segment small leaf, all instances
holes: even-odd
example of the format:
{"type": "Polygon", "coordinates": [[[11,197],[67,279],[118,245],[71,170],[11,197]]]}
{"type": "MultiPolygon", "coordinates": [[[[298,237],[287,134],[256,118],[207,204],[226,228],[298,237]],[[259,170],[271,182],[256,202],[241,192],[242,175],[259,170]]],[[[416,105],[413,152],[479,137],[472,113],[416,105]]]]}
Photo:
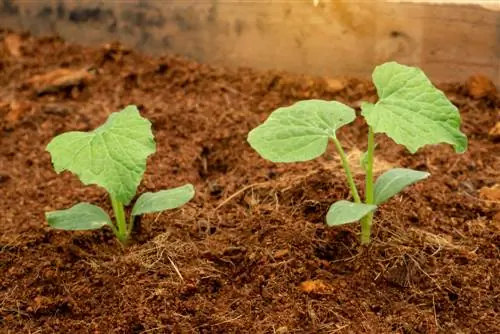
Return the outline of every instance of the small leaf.
{"type": "Polygon", "coordinates": [[[410,169],[396,168],[385,172],[379,177],[375,183],[374,198],[375,204],[380,205],[398,193],[406,187],[421,180],[426,179],[430,174],[426,172],[417,171],[410,169]]]}
{"type": "MultiPolygon", "coordinates": [[[[365,172],[367,172],[368,166],[368,151],[364,151],[360,158],[360,165],[365,172]]],[[[374,145],[374,150],[375,150],[378,144],[376,142],[374,145]]]]}
{"type": "Polygon", "coordinates": [[[360,203],[355,203],[343,200],[333,203],[328,211],[326,219],[329,226],[333,226],[351,223],[358,221],[371,212],[375,211],[378,207],[376,205],[372,205],[360,203]]]}
{"type": "Polygon", "coordinates": [[[128,106],[120,112],[111,114],[108,119],[103,125],[91,132],[67,132],[56,137],[48,144],[47,149],[51,154],[54,167],[57,173],[67,170],[76,174],[85,185],[94,184],[101,186],[123,203],[127,205],[135,195],[138,186],[145,171],[147,157],[155,152],[156,146],[151,129],[151,123],[146,119],[141,117],[136,106],[128,106]]]}
{"type": "Polygon", "coordinates": [[[46,213],[46,218],[50,226],[57,229],[68,230],[94,230],[99,229],[106,225],[113,226],[110,218],[104,210],[94,205],[87,203],[79,203],[68,209],[55,211],[46,213]]]}
{"type": "Polygon", "coordinates": [[[265,122],[251,131],[248,136],[248,142],[262,157],[274,162],[295,162],[311,160],[319,156],[325,152],[330,138],[336,136],[336,130],[344,125],[352,122],[356,117],[354,109],[335,101],[308,100],[298,102],[288,107],[279,108],[273,112],[265,122]]]}
{"type": "Polygon", "coordinates": [[[375,68],[373,75],[373,80],[379,96],[377,104],[362,103],[362,114],[376,133],[385,133],[397,143],[404,145],[412,154],[425,145],[447,143],[454,146],[456,152],[463,153],[467,148],[467,138],[460,130],[460,115],[458,109],[449,101],[444,93],[433,86],[422,70],[418,68],[401,65],[395,62],[389,62],[375,68]]]}
{"type": "Polygon", "coordinates": [[[147,213],[159,212],[180,207],[191,200],[194,196],[195,190],[191,184],[187,184],[183,186],[171,189],[159,191],[154,193],[150,192],[142,194],[138,199],[133,207],[132,214],[134,216],[147,213]]]}

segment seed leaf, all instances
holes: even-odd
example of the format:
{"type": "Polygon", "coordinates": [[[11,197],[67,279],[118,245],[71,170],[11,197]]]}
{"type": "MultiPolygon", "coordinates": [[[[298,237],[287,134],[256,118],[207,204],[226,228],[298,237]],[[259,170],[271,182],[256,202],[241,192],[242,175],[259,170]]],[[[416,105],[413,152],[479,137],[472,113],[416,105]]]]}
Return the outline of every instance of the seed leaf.
{"type": "Polygon", "coordinates": [[[379,205],[385,202],[408,186],[419,181],[427,178],[430,174],[426,172],[417,171],[410,169],[396,168],[385,172],[379,177],[375,183],[374,196],[375,204],[379,205]]]}
{"type": "Polygon", "coordinates": [[[194,187],[190,184],[186,184],[186,185],[171,189],[159,191],[154,193],[150,192],[142,194],[138,199],[135,204],[132,211],[132,216],[148,213],[158,212],[176,208],[181,206],[190,201],[194,197],[195,191],[194,187]]]}
{"type": "Polygon", "coordinates": [[[447,98],[443,92],[434,87],[421,69],[402,65],[395,62],[388,62],[375,68],[373,75],[373,80],[380,98],[376,104],[362,103],[362,114],[376,133],[385,133],[397,143],[405,146],[411,153],[415,153],[418,149],[426,145],[445,143],[452,145],[457,153],[463,153],[468,146],[467,138],[460,130],[460,115],[458,110],[447,98]]]}
{"type": "Polygon", "coordinates": [[[332,204],[328,212],[326,218],[328,226],[333,226],[346,224],[351,223],[358,221],[371,212],[377,209],[377,205],[372,205],[360,203],[355,203],[344,200],[342,200],[332,204]]]}
{"type": "Polygon", "coordinates": [[[276,109],[263,124],[252,130],[248,136],[248,142],[263,158],[275,162],[295,162],[311,160],[323,154],[327,147],[329,138],[334,137],[337,129],[353,121],[356,117],[354,109],[335,101],[307,100],[298,102],[290,106],[276,109]]]}
{"type": "Polygon", "coordinates": [[[109,216],[103,209],[94,205],[87,203],[79,203],[68,209],[49,212],[46,213],[46,218],[50,226],[57,229],[66,230],[94,230],[99,229],[106,225],[113,226],[109,216]]]}
{"type": "Polygon", "coordinates": [[[57,173],[67,170],[77,175],[85,185],[95,184],[104,188],[126,206],[135,195],[138,186],[143,176],[146,166],[147,157],[155,152],[156,146],[151,129],[151,124],[147,119],[142,118],[136,106],[130,105],[120,112],[112,113],[104,124],[91,132],[67,132],[56,137],[48,144],[47,149],[51,154],[54,168],[57,173]]]}

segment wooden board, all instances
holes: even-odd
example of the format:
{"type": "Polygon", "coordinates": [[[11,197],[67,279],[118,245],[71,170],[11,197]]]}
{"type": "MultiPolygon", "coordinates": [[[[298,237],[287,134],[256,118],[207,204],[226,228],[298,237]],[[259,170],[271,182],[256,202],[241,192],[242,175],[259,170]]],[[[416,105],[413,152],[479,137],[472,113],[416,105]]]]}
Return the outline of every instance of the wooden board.
{"type": "Polygon", "coordinates": [[[280,69],[294,72],[334,77],[346,75],[369,76],[375,65],[392,59],[407,64],[420,66],[436,81],[463,80],[472,74],[481,73],[491,78],[496,84],[500,84],[500,12],[472,5],[406,3],[402,4],[372,1],[322,0],[315,7],[313,0],[265,1],[169,1],[137,0],[105,2],[94,0],[65,0],[45,2],[5,0],[0,3],[0,27],[29,31],[35,34],[57,34],[70,41],[93,45],[118,40],[131,47],[155,54],[170,52],[184,55],[199,61],[227,66],[247,66],[262,69],[280,69]]]}

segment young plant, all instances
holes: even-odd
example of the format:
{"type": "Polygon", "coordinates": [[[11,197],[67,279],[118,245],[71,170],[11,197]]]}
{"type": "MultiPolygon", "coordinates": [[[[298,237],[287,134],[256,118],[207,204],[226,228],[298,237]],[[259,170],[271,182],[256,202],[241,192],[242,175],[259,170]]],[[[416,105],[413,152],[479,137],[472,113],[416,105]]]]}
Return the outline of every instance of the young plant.
{"type": "Polygon", "coordinates": [[[195,191],[190,183],[173,189],[144,193],[138,198],[133,207],[128,222],[126,218],[124,207],[130,204],[135,195],[144,173],[148,156],[156,152],[156,145],[151,128],[151,123],[141,116],[136,106],[131,105],[118,112],[112,113],[104,124],[91,132],[67,132],[56,137],[47,145],[47,150],[51,155],[54,168],[57,173],[67,170],[77,175],[84,185],[94,184],[103,187],[109,194],[115,218],[114,224],[105,211],[99,207],[88,203],[79,203],[68,209],[46,213],[46,217],[50,226],[57,229],[68,230],[93,230],[108,226],[122,243],[126,243],[132,231],[136,217],[146,213],[158,212],[176,208],[182,206],[193,198],[195,191]]]}
{"type": "Polygon", "coordinates": [[[327,213],[326,221],[329,226],[334,226],[361,221],[361,244],[370,243],[371,228],[374,212],[382,204],[408,186],[429,176],[429,173],[401,168],[392,169],[384,173],[374,183],[373,169],[375,145],[375,133],[384,133],[397,143],[403,145],[413,154],[423,146],[444,143],[452,145],[457,153],[464,153],[468,144],[467,138],[460,130],[460,115],[458,110],[446,97],[443,92],[434,87],[421,69],[389,62],[376,67],[372,76],[379,98],[376,104],[365,102],[361,104],[361,113],[368,125],[368,141],[367,150],[363,155],[360,162],[365,172],[365,198],[363,203],[359,195],[343,148],[336,135],[336,130],[354,121],[356,117],[355,110],[337,101],[308,100],[298,102],[288,107],[277,108],[265,122],[251,131],[248,136],[248,142],[262,157],[273,162],[299,162],[314,159],[324,153],[331,138],[340,157],[354,202],[342,200],[333,204],[327,213]]]}

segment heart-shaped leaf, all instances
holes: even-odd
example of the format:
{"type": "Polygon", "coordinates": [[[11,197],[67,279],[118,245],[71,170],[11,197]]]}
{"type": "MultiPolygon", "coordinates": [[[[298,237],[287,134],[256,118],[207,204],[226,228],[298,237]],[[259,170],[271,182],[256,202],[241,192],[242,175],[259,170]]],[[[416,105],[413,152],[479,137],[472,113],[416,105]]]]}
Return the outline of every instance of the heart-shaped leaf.
{"type": "Polygon", "coordinates": [[[49,225],[54,228],[64,230],[95,230],[107,225],[113,227],[111,220],[107,213],[99,207],[88,203],[79,203],[68,209],[49,212],[45,214],[49,225]]]}
{"type": "Polygon", "coordinates": [[[426,172],[423,172],[410,169],[396,168],[385,172],[379,177],[375,183],[374,198],[375,204],[379,205],[385,202],[408,186],[419,181],[427,178],[430,174],[426,172]]]}
{"type": "Polygon", "coordinates": [[[377,67],[373,73],[373,80],[379,96],[377,104],[362,103],[362,114],[376,133],[385,133],[397,143],[404,145],[411,153],[415,153],[418,149],[426,145],[433,144],[447,143],[453,145],[456,152],[463,153],[467,147],[467,137],[459,130],[461,121],[459,111],[447,98],[443,92],[434,87],[421,69],[402,65],[395,62],[389,62],[377,67]]]}
{"type": "Polygon", "coordinates": [[[329,139],[336,136],[336,130],[344,125],[352,122],[356,117],[354,109],[336,101],[306,100],[297,102],[290,106],[276,109],[263,124],[252,130],[248,136],[248,142],[262,157],[274,162],[295,162],[311,160],[319,156],[325,152],[329,139]]]}
{"type": "Polygon", "coordinates": [[[371,212],[375,211],[378,207],[376,205],[372,205],[360,203],[354,203],[346,200],[342,200],[332,204],[328,212],[326,218],[328,226],[333,226],[346,224],[351,223],[358,221],[371,212]]]}
{"type": "Polygon", "coordinates": [[[187,184],[183,186],[171,189],[159,191],[154,193],[150,192],[142,194],[138,199],[133,207],[132,214],[134,216],[147,213],[159,212],[180,207],[191,200],[194,196],[195,190],[191,184],[187,184]]]}
{"type": "Polygon", "coordinates": [[[101,186],[126,206],[135,195],[138,186],[143,176],[146,166],[147,157],[155,152],[156,146],[151,129],[151,123],[140,115],[136,106],[128,106],[120,112],[111,114],[108,119],[103,125],[91,132],[67,132],[56,137],[48,144],[47,149],[51,154],[54,168],[57,173],[67,170],[77,175],[84,184],[95,184],[101,186]]]}

